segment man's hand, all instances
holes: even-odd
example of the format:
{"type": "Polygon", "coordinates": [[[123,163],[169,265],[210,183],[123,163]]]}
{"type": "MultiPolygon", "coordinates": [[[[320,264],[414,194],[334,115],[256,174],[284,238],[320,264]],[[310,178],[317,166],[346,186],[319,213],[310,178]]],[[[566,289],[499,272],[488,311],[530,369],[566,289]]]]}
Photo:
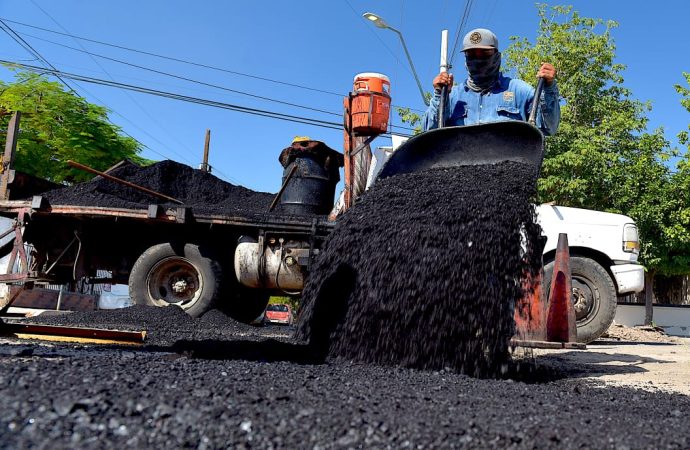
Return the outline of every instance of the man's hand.
{"type": "Polygon", "coordinates": [[[546,85],[548,86],[552,85],[553,81],[555,78],[557,73],[555,68],[552,64],[548,63],[542,63],[542,65],[537,73],[537,77],[544,78],[546,85]]]}
{"type": "Polygon", "coordinates": [[[433,86],[435,90],[441,90],[443,86],[448,86],[449,89],[451,89],[453,85],[453,75],[449,73],[445,72],[441,72],[439,75],[434,78],[433,82],[433,86]]]}

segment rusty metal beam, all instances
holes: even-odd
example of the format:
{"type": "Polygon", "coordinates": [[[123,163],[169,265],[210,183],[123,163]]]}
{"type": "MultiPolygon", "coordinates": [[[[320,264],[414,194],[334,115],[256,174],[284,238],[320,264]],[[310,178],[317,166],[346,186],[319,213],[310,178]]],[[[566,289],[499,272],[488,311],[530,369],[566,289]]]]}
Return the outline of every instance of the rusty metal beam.
{"type": "MultiPolygon", "coordinates": [[[[178,216],[176,208],[168,208],[162,207],[156,212],[157,216],[154,220],[151,216],[150,208],[135,209],[66,205],[52,205],[47,210],[31,210],[32,217],[47,217],[55,215],[85,217],[93,218],[93,216],[110,217],[121,217],[151,221],[177,222],[178,216]]],[[[247,217],[216,214],[194,214],[194,219],[196,223],[241,226],[255,228],[273,227],[288,231],[310,231],[312,224],[311,219],[301,219],[290,217],[281,217],[272,215],[247,217]]],[[[0,213],[17,213],[23,209],[30,209],[30,202],[24,201],[0,201],[0,213]]],[[[324,217],[318,220],[317,225],[319,229],[326,229],[330,231],[335,225],[324,217]]]]}
{"type": "Polygon", "coordinates": [[[13,115],[9,122],[7,131],[4,155],[2,159],[2,174],[0,177],[0,199],[7,200],[9,197],[10,192],[8,187],[12,173],[12,163],[14,162],[18,137],[19,133],[19,128],[21,113],[17,110],[13,115]]]}
{"type": "Polygon", "coordinates": [[[146,331],[127,331],[61,326],[9,323],[2,323],[0,326],[0,334],[7,336],[29,339],[35,339],[68,342],[112,344],[139,345],[144,343],[146,335],[146,331]]]}
{"type": "Polygon", "coordinates": [[[587,349],[586,344],[582,343],[572,342],[552,342],[544,341],[528,340],[512,339],[510,342],[512,346],[530,348],[553,349],[560,349],[583,350],[587,349]]]}
{"type": "Polygon", "coordinates": [[[67,164],[75,168],[100,176],[109,180],[138,190],[146,193],[175,203],[181,204],[185,203],[180,200],[175,198],[130,182],[113,176],[104,172],[94,169],[90,167],[68,159],[67,164]]]}

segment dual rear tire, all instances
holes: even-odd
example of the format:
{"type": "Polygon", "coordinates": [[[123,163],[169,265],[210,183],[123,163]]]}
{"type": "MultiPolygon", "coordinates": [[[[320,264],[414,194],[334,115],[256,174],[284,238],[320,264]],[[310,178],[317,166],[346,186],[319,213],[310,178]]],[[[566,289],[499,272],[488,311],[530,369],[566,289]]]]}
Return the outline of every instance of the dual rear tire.
{"type": "Polygon", "coordinates": [[[138,305],[164,307],[174,305],[179,307],[193,317],[199,317],[214,307],[222,307],[230,316],[239,321],[249,323],[261,315],[268,302],[270,294],[264,291],[242,288],[233,277],[225,277],[222,265],[207,249],[194,244],[180,244],[162,243],[150,247],[138,258],[131,270],[129,280],[129,291],[131,299],[138,305]]]}

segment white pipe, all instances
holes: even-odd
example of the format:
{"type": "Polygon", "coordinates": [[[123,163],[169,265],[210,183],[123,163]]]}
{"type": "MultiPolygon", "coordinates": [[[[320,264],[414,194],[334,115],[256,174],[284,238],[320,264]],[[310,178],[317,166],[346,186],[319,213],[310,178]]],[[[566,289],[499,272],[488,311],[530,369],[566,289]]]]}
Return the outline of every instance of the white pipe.
{"type": "Polygon", "coordinates": [[[447,72],[448,66],[447,60],[448,46],[448,30],[442,30],[440,60],[440,72],[447,72]]]}

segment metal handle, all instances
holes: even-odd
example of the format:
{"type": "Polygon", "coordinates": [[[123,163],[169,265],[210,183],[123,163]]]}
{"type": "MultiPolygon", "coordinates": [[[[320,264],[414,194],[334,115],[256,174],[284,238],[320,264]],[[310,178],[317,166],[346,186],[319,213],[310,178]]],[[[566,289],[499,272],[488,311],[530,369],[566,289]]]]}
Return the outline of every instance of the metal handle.
{"type": "Polygon", "coordinates": [[[438,122],[438,128],[443,128],[445,125],[444,111],[445,109],[446,99],[448,91],[448,87],[444,85],[441,91],[441,95],[439,103],[438,122]]]}
{"type": "Polygon", "coordinates": [[[540,77],[536,86],[534,98],[532,106],[532,110],[529,117],[528,122],[536,127],[536,121],[537,111],[539,108],[541,95],[545,82],[544,78],[540,77]]]}
{"type": "MultiPolygon", "coordinates": [[[[447,72],[448,68],[448,58],[447,60],[448,46],[447,42],[448,34],[448,30],[442,30],[441,42],[440,63],[440,72],[447,72]]],[[[438,128],[443,128],[445,125],[444,114],[446,102],[446,98],[448,94],[448,86],[444,85],[441,90],[441,96],[439,104],[438,121],[438,128]]]]}

